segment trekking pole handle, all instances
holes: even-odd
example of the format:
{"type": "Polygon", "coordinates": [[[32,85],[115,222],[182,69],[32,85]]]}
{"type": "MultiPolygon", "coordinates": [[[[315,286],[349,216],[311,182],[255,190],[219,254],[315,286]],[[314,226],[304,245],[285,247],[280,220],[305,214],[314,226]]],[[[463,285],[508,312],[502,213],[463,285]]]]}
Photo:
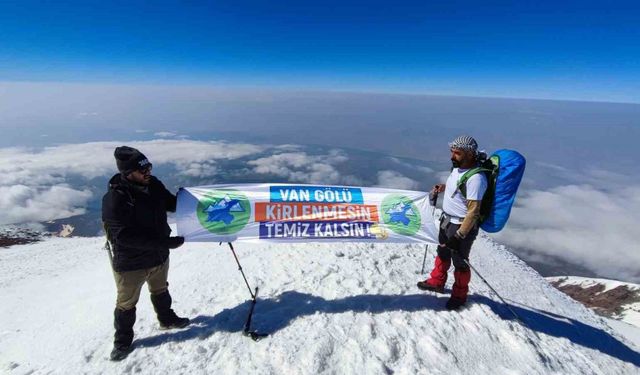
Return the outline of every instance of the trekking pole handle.
{"type": "Polygon", "coordinates": [[[439,193],[438,192],[435,188],[429,194],[429,201],[431,206],[436,207],[437,202],[439,193]]]}
{"type": "Polygon", "coordinates": [[[231,242],[228,242],[229,247],[230,247],[238,265],[238,270],[242,271],[242,267],[240,263],[234,250],[234,248],[231,242]]]}

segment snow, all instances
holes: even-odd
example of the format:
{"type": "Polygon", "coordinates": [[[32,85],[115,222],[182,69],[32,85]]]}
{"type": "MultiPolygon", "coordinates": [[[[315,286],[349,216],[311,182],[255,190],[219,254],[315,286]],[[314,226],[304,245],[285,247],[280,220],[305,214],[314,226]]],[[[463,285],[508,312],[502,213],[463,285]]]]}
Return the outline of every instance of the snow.
{"type": "MultiPolygon", "coordinates": [[[[251,285],[260,287],[253,328],[271,335],[256,343],[240,334],[249,305],[249,294],[228,247],[212,243],[188,243],[171,253],[170,289],[176,313],[192,318],[194,324],[183,330],[159,331],[146,290],[138,304],[135,349],[127,359],[118,363],[108,361],[113,336],[112,315],[115,299],[115,288],[102,238],[50,238],[37,243],[0,249],[0,287],[3,293],[0,308],[0,372],[16,374],[39,373],[90,373],[303,374],[333,373],[462,374],[637,374],[640,368],[640,348],[616,332],[608,320],[598,316],[551,286],[546,280],[504,248],[481,235],[472,249],[471,262],[512,307],[525,323],[517,322],[509,311],[475,274],[472,279],[469,305],[457,313],[443,309],[448,296],[423,292],[417,289],[425,246],[411,245],[329,244],[235,244],[236,251],[251,285]]],[[[434,250],[431,246],[427,260],[428,268],[433,264],[434,250]]]]}
{"type": "Polygon", "coordinates": [[[636,348],[640,347],[640,327],[631,324],[624,321],[609,318],[605,318],[608,324],[624,337],[635,345],[636,348]]]}

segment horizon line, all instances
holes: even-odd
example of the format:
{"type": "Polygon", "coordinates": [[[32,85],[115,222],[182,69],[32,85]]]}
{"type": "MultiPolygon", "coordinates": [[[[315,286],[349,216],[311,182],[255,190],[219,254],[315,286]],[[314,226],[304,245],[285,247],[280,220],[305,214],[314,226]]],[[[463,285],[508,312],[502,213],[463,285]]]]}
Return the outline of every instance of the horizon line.
{"type": "Polygon", "coordinates": [[[236,90],[240,91],[259,90],[277,92],[331,93],[337,93],[367,95],[384,95],[422,97],[435,97],[481,99],[541,101],[611,104],[632,105],[640,105],[640,101],[623,101],[571,98],[560,98],[529,96],[518,97],[488,94],[465,94],[447,93],[419,92],[408,90],[385,90],[377,88],[368,89],[364,88],[337,88],[293,86],[282,86],[238,84],[216,84],[209,82],[198,83],[176,82],[164,82],[150,81],[144,82],[122,81],[112,81],[106,82],[98,80],[94,81],[88,80],[68,81],[50,80],[0,80],[0,85],[7,84],[55,84],[79,86],[156,87],[208,88],[214,90],[236,90]]]}

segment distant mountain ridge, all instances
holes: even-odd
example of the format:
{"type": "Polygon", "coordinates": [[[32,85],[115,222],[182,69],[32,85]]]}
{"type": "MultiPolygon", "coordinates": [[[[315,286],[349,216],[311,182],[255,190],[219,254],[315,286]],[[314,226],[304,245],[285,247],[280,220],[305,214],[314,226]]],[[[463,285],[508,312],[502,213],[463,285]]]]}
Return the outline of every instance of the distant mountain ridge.
{"type": "Polygon", "coordinates": [[[626,282],[604,279],[579,277],[573,276],[561,276],[559,277],[548,277],[547,280],[555,287],[586,306],[603,316],[622,321],[640,328],[640,285],[626,282]]]}

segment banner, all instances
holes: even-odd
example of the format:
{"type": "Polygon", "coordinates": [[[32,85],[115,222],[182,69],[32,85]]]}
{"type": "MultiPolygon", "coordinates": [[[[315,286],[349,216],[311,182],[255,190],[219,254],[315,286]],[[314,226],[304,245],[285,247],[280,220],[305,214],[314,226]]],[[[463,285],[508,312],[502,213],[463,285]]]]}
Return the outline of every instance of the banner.
{"type": "Polygon", "coordinates": [[[235,185],[214,185],[179,189],[178,193],[177,220],[178,235],[184,236],[187,241],[231,242],[235,241],[308,242],[322,242],[425,243],[437,244],[437,231],[428,202],[427,193],[403,190],[376,188],[290,184],[239,184],[235,185]]]}

